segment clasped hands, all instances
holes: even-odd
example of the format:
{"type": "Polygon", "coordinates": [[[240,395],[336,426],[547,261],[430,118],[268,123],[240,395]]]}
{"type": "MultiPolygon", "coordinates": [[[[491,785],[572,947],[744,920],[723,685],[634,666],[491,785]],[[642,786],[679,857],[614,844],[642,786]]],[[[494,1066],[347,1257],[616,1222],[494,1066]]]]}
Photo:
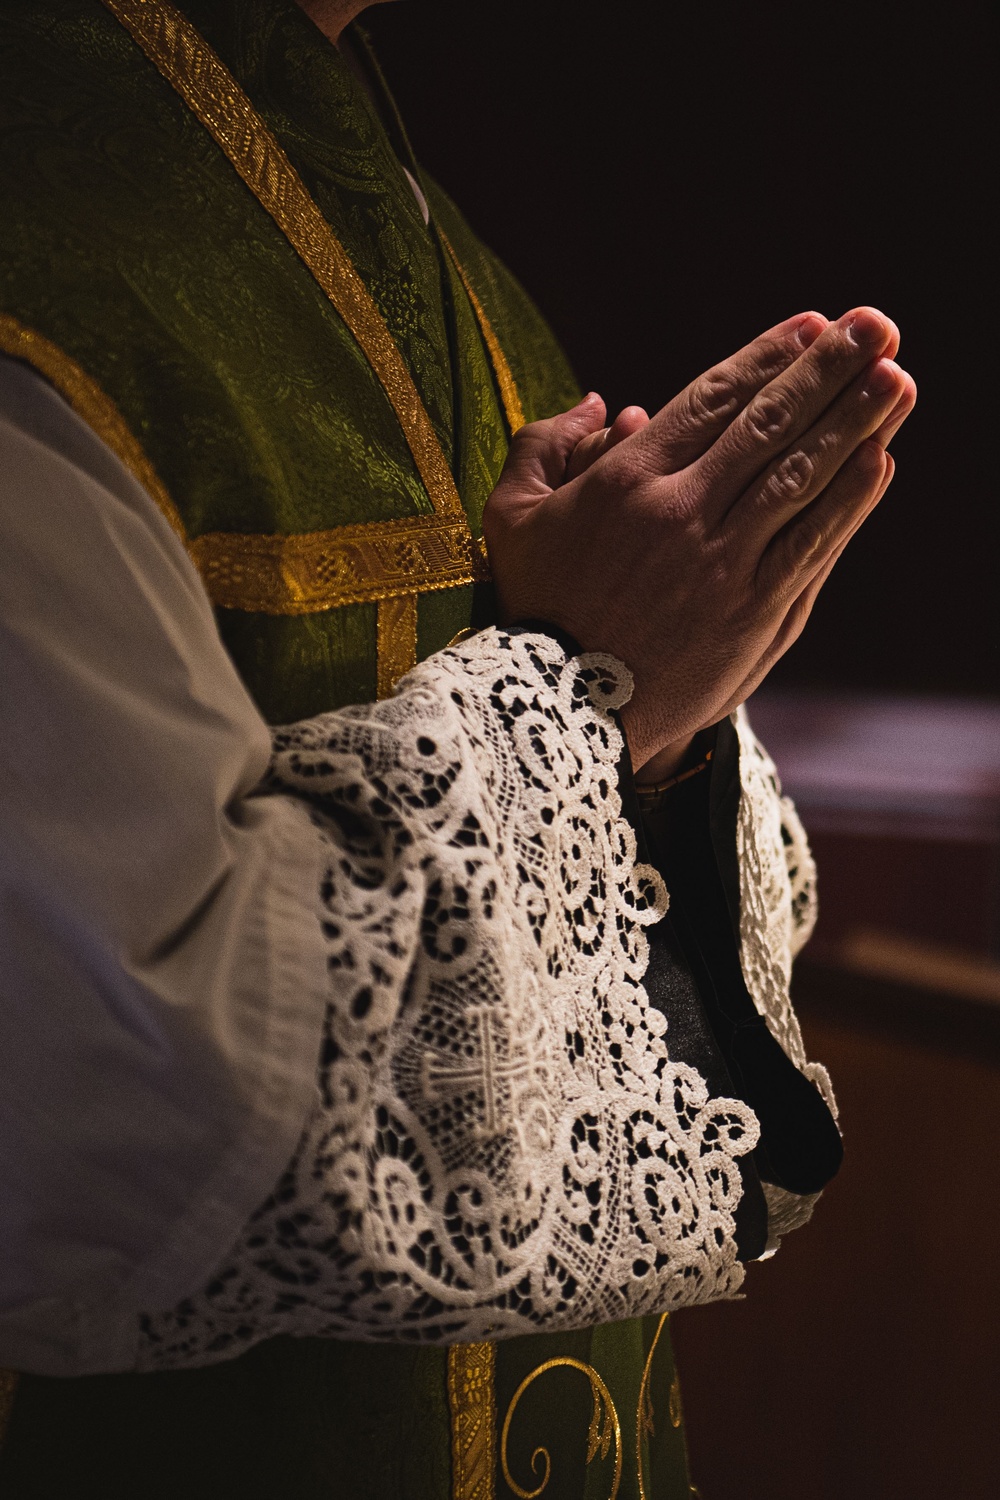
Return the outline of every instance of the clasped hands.
{"type": "Polygon", "coordinates": [[[585,650],[606,651],[626,662],[635,677],[635,693],[621,713],[632,760],[640,781],[672,775],[694,735],[743,703],[799,634],[820,589],[848,542],[885,493],[895,468],[886,445],[915,405],[916,384],[894,361],[900,338],[893,322],[873,308],[857,308],[833,323],[813,312],[788,319],[694,381],[651,419],[639,407],[626,408],[608,428],[604,403],[594,393],[566,414],[527,425],[515,435],[501,478],[486,507],[483,523],[502,619],[545,618],[571,633],[585,650]]]}

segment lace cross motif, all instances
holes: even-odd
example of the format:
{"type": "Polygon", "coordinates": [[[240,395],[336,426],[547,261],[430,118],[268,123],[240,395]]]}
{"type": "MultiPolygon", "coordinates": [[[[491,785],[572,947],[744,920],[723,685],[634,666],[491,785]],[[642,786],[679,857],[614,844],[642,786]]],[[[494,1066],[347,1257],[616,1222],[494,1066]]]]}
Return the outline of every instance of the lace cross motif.
{"type": "Polygon", "coordinates": [[[478,1093],[481,1100],[481,1117],[473,1127],[474,1138],[480,1141],[490,1140],[513,1128],[521,1137],[526,1104],[530,1109],[535,1136],[549,1136],[548,1114],[541,1093],[545,1071],[543,1062],[526,1048],[514,1053],[506,1027],[494,1007],[481,1004],[468,1006],[463,1015],[469,1040],[457,1055],[425,1049],[421,1066],[421,1088],[426,1103],[438,1103],[449,1097],[478,1093]]]}

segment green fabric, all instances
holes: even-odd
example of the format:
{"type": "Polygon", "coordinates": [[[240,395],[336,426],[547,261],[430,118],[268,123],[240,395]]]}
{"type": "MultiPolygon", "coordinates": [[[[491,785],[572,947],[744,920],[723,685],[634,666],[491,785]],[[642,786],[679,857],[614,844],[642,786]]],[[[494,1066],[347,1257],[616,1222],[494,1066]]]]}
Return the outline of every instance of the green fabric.
{"type": "MultiPolygon", "coordinates": [[[[142,443],[193,536],[216,530],[292,533],[426,512],[431,506],[382,389],[325,296],[210,138],[98,0],[4,0],[0,12],[0,307],[60,345],[110,394],[142,443]]],[[[0,1467],[0,1497],[247,1500],[445,1500],[451,1489],[445,1350],[277,1338],[231,1362],[198,1371],[71,1380],[23,1377],[0,1467]]],[[[187,0],[184,8],[232,70],[286,150],[362,275],[408,364],[448,459],[474,531],[505,459],[507,436],[495,382],[467,296],[423,221],[399,161],[418,172],[387,94],[377,109],[347,63],[289,0],[187,0]]],[[[280,723],[375,696],[375,606],[368,605],[299,617],[219,611],[222,638],[266,717],[280,723]]],[[[578,394],[564,358],[525,292],[476,238],[442,190],[421,177],[434,217],[446,231],[506,351],[529,420],[567,408],[578,394]]],[[[533,1447],[548,1446],[553,1469],[545,1500],[585,1500],[609,1493],[614,1456],[585,1464],[592,1401],[585,1376],[562,1368],[538,1378],[512,1422],[511,1471],[529,1489],[533,1447]]],[[[498,1346],[496,1381],[501,1417],[522,1378],[546,1359],[570,1355],[595,1366],[610,1388],[623,1428],[622,1500],[637,1497],[635,1434],[639,1382],[656,1319],[571,1334],[519,1339],[498,1346]]],[[[664,1416],[673,1371],[668,1336],[657,1349],[653,1382],[657,1433],[648,1446],[650,1500],[679,1500],[689,1494],[682,1434],[664,1416]]],[[[489,608],[489,597],[468,586],[420,598],[418,651],[428,655],[489,608]]],[[[510,1493],[498,1471],[496,1495],[510,1493]]]]}
{"type": "MultiPolygon", "coordinates": [[[[1,1500],[245,1500],[449,1500],[451,1491],[450,1433],[444,1351],[281,1337],[259,1346],[235,1361],[198,1370],[139,1376],[107,1376],[68,1380],[22,1376],[0,1465],[1,1500]]],[[[594,1405],[587,1375],[576,1369],[559,1367],[539,1375],[520,1400],[511,1419],[507,1457],[510,1476],[522,1489],[535,1490],[545,1470],[532,1454],[544,1446],[551,1465],[545,1500],[608,1500],[615,1471],[615,1441],[587,1463],[588,1433],[594,1405]]],[[[636,1442],[641,1375],[659,1320],[652,1317],[575,1333],[516,1339],[497,1346],[496,1405],[498,1420],[495,1495],[511,1496],[500,1463],[500,1427],[521,1381],[544,1362],[570,1357],[595,1368],[609,1390],[621,1426],[622,1468],[618,1500],[639,1500],[636,1442]]],[[[649,1375],[654,1434],[642,1444],[647,1500],[690,1500],[684,1430],[671,1422],[672,1352],[666,1330],[657,1347],[649,1375]]]]}
{"type": "MultiPolygon", "coordinates": [[[[73,356],[116,402],[151,459],[193,537],[211,531],[295,533],[431,510],[397,420],[362,354],[315,281],[197,120],[98,0],[6,0],[0,15],[0,196],[6,208],[0,266],[0,309],[24,320],[73,356]]],[[[426,227],[378,112],[348,64],[290,0],[189,0],[188,9],[280,140],[361,274],[410,368],[454,475],[474,532],[502,465],[507,438],[493,377],[468,298],[426,227]]],[[[375,695],[374,610],[361,606],[291,619],[219,611],[222,636],[266,717],[277,723],[375,695]]],[[[576,390],[565,360],[531,302],[482,246],[441,191],[426,181],[426,192],[497,327],[532,419],[571,405],[576,390]]],[[[450,636],[470,623],[471,593],[451,592],[450,636]]]]}

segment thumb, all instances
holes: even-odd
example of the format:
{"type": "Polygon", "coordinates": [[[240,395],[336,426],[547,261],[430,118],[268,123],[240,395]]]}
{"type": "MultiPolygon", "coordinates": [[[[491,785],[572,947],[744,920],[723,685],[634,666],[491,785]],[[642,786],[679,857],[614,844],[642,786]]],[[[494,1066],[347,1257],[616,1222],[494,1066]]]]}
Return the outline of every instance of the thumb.
{"type": "Polygon", "coordinates": [[[565,482],[568,459],[582,439],[603,428],[606,416],[605,402],[592,391],[578,404],[564,413],[522,426],[513,437],[500,483],[505,487],[509,485],[521,492],[530,491],[534,500],[565,482]]]}

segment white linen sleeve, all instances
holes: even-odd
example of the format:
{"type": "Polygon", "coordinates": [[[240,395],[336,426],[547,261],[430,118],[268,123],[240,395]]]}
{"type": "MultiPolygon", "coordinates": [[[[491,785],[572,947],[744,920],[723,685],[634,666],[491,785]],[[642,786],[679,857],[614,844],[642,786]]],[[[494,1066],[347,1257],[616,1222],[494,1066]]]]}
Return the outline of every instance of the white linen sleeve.
{"type": "Polygon", "coordinates": [[[307,815],[293,797],[249,797],[269,765],[270,735],[222,648],[208,600],[183,548],[148,496],[66,404],[26,366],[0,359],[0,1200],[0,1364],[54,1375],[123,1367],[131,1361],[137,1308],[171,1302],[203,1278],[287,1165],[312,1105],[328,979],[316,907],[320,844],[307,815]]]}

